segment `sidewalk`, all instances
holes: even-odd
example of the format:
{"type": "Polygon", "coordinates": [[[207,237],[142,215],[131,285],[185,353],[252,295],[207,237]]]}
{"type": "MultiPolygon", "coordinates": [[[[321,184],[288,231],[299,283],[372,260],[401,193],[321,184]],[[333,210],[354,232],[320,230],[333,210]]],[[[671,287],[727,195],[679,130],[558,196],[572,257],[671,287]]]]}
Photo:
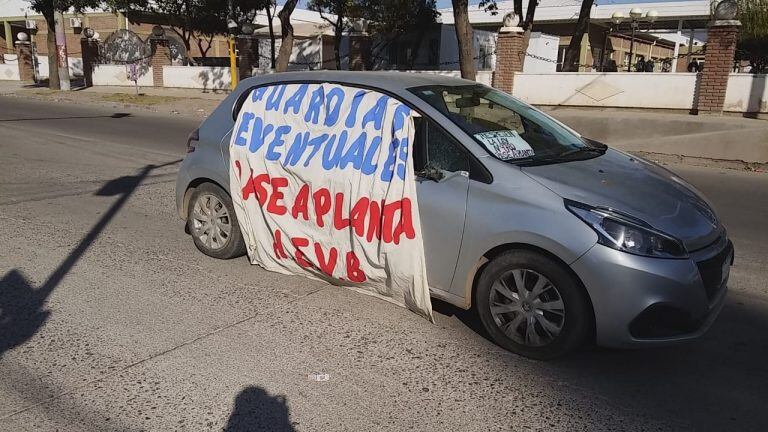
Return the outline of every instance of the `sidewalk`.
{"type": "Polygon", "coordinates": [[[747,164],[768,165],[768,121],[732,116],[724,116],[690,115],[685,113],[641,110],[613,109],[544,108],[549,114],[567,124],[585,136],[604,142],[619,149],[632,152],[677,156],[681,158],[696,158],[747,164]]]}
{"type": "Polygon", "coordinates": [[[198,89],[187,89],[139,87],[137,96],[135,87],[109,86],[102,86],[86,88],[79,88],[72,91],[52,91],[45,87],[39,87],[14,81],[0,81],[0,95],[5,96],[25,97],[62,102],[94,104],[118,108],[127,108],[147,110],[155,112],[203,118],[208,116],[228,94],[228,92],[205,91],[198,89]]]}
{"type": "MultiPolygon", "coordinates": [[[[768,169],[768,121],[730,116],[693,116],[684,113],[625,109],[605,109],[546,107],[547,112],[586,136],[606,143],[619,149],[649,156],[658,160],[684,162],[697,165],[718,165],[740,169],[768,169]]],[[[95,104],[117,108],[150,110],[154,112],[200,118],[207,117],[226,96],[227,92],[204,91],[196,89],[153,88],[149,87],[139,88],[139,96],[133,87],[121,87],[103,86],[80,89],[71,92],[51,91],[46,88],[27,85],[14,81],[0,81],[0,95],[32,98],[62,102],[95,104]]]]}

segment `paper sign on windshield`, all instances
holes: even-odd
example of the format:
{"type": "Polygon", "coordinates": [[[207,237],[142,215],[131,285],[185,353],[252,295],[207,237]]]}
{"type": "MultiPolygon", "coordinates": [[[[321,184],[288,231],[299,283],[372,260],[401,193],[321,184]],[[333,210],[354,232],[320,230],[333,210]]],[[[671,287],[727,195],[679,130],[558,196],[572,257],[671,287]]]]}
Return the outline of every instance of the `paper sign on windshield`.
{"type": "Polygon", "coordinates": [[[519,135],[517,131],[511,130],[501,130],[497,131],[489,131],[473,135],[484,144],[489,151],[502,160],[507,160],[525,158],[533,156],[534,152],[530,145],[519,135]]]}
{"type": "Polygon", "coordinates": [[[233,130],[230,145],[230,185],[235,209],[251,262],[276,272],[303,275],[341,285],[402,305],[432,320],[432,315],[412,159],[412,145],[414,137],[414,112],[396,99],[374,91],[326,83],[322,84],[283,84],[257,88],[247,96],[233,130]]]}

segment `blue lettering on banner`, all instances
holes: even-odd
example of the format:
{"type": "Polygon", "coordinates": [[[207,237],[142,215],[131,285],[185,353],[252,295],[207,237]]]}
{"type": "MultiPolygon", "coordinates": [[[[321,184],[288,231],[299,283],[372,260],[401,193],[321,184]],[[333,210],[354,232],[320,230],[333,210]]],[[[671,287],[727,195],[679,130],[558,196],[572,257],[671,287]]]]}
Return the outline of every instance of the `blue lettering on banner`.
{"type": "Polygon", "coordinates": [[[358,108],[364,97],[367,91],[363,90],[359,90],[353,97],[351,104],[350,110],[345,121],[345,125],[347,128],[351,128],[355,126],[357,115],[358,108]]]}
{"type": "Polygon", "coordinates": [[[348,133],[346,130],[341,132],[336,143],[335,151],[333,148],[333,144],[336,139],[336,135],[334,135],[327,141],[323,150],[322,166],[326,170],[330,170],[338,166],[341,155],[346,144],[348,133]]]}
{"type": "Polygon", "coordinates": [[[286,85],[272,86],[272,91],[267,98],[265,106],[265,110],[268,111],[272,110],[276,111],[279,109],[279,105],[285,93],[286,85]]]}
{"type": "Polygon", "coordinates": [[[350,162],[356,170],[360,170],[362,166],[367,136],[366,132],[362,132],[352,143],[342,157],[339,163],[339,168],[344,169],[350,162]]]}
{"type": "Polygon", "coordinates": [[[247,144],[246,138],[242,135],[248,132],[250,126],[250,122],[254,119],[255,115],[251,112],[243,112],[242,117],[237,133],[235,141],[235,145],[244,146],[247,144]]]}
{"type": "Polygon", "coordinates": [[[394,112],[393,127],[393,131],[392,129],[393,134],[401,130],[405,124],[405,120],[410,114],[410,108],[403,104],[398,104],[394,112]]]}
{"type": "Polygon", "coordinates": [[[271,124],[264,125],[264,120],[260,117],[256,117],[254,123],[254,127],[250,139],[249,147],[249,151],[253,153],[257,152],[263,145],[266,137],[275,127],[271,124]]]}
{"type": "Polygon", "coordinates": [[[252,101],[254,102],[261,101],[266,93],[269,89],[271,87],[267,86],[265,86],[255,89],[252,93],[252,101]]]}
{"type": "Polygon", "coordinates": [[[291,131],[291,126],[287,125],[280,125],[275,131],[274,137],[267,148],[265,156],[266,160],[277,160],[281,158],[281,154],[275,151],[276,148],[283,146],[284,143],[283,136],[291,131]]]}
{"type": "Polygon", "coordinates": [[[373,122],[375,130],[381,130],[383,124],[383,120],[384,114],[386,110],[386,105],[389,99],[389,96],[381,95],[375,105],[365,114],[362,120],[361,127],[365,128],[368,123],[373,122]]]}
{"type": "Polygon", "coordinates": [[[361,169],[361,173],[368,175],[374,174],[378,166],[372,162],[374,157],[378,151],[380,144],[382,140],[380,136],[375,136],[371,141],[370,145],[366,153],[361,169]]]}
{"type": "Polygon", "coordinates": [[[309,138],[309,132],[305,132],[303,133],[297,133],[288,151],[284,162],[284,166],[295,166],[299,161],[303,155],[304,151],[307,146],[307,142],[309,138]]]}
{"type": "Polygon", "coordinates": [[[409,139],[401,136],[412,112],[409,107],[399,102],[390,106],[394,110],[392,120],[392,139],[387,146],[382,141],[382,136],[376,133],[371,134],[371,128],[381,132],[391,97],[360,89],[345,105],[346,93],[344,87],[319,86],[310,93],[308,105],[302,106],[310,90],[310,84],[288,85],[284,84],[258,88],[252,91],[252,100],[262,102],[265,111],[274,111],[301,116],[306,123],[328,127],[333,127],[343,120],[346,128],[337,134],[321,133],[315,136],[301,128],[295,131],[290,124],[267,124],[265,119],[249,111],[241,112],[234,144],[241,146],[248,144],[249,152],[256,153],[263,149],[265,161],[281,161],[285,167],[295,166],[302,162],[304,167],[309,167],[317,155],[324,170],[346,169],[350,166],[366,175],[378,175],[377,171],[381,168],[380,179],[390,183],[394,178],[405,179],[408,165],[409,139]],[[358,116],[360,107],[368,94],[376,98],[374,105],[358,116]],[[377,161],[382,150],[386,152],[386,158],[380,165],[377,161]]]}
{"type": "Polygon", "coordinates": [[[338,120],[339,114],[344,98],[345,93],[341,88],[335,87],[328,92],[325,103],[325,109],[326,115],[324,123],[325,126],[334,126],[338,120]],[[334,102],[331,101],[335,101],[335,105],[331,106],[334,102]]]}
{"type": "Polygon", "coordinates": [[[304,117],[304,121],[317,125],[319,120],[319,114],[324,101],[323,87],[321,86],[316,89],[312,94],[308,108],[306,113],[304,117]]]}
{"type": "Polygon", "coordinates": [[[312,146],[312,150],[305,161],[303,167],[308,167],[313,157],[315,156],[322,146],[322,145],[328,137],[328,134],[323,134],[319,136],[311,139],[306,142],[307,146],[312,146]]]}
{"type": "Polygon", "coordinates": [[[302,103],[308,89],[308,84],[301,84],[293,95],[289,97],[284,106],[283,110],[283,114],[286,114],[290,108],[293,108],[293,114],[298,114],[302,103]]]}

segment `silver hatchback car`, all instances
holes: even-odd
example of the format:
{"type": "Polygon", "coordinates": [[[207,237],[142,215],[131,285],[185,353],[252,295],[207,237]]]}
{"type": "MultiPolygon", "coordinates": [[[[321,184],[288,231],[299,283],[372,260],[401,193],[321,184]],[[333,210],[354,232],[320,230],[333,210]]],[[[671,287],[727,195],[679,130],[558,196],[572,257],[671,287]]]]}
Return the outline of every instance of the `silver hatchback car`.
{"type": "Polygon", "coordinates": [[[503,348],[530,357],[543,359],[560,356],[592,338],[602,346],[621,347],[655,346],[690,340],[703,334],[715,320],[724,302],[729,271],[733,261],[733,246],[710,204],[693,186],[660,166],[585,138],[542,112],[502,92],[470,81],[433,75],[390,72],[352,72],[320,71],[265,75],[244,80],[189,137],[188,152],[177,177],[177,208],[199,250],[216,258],[233,258],[246,252],[229,194],[228,149],[232,128],[243,101],[253,88],[281,83],[332,83],[375,90],[400,100],[419,114],[413,152],[430,295],[464,309],[474,308],[490,337],[503,348]],[[501,160],[483,138],[495,131],[515,131],[533,150],[501,160]]]}

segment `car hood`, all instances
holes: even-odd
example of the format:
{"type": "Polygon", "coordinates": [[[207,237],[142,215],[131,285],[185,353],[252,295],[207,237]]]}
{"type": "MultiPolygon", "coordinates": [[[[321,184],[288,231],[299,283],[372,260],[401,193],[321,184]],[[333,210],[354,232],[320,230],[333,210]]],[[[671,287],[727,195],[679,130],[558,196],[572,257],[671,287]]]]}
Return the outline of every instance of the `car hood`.
{"type": "Polygon", "coordinates": [[[680,239],[690,252],[709,245],[719,237],[722,227],[709,202],[691,185],[670,171],[649,161],[608,148],[604,155],[595,158],[556,164],[522,167],[525,174],[564,198],[595,206],[608,207],[641,219],[656,229],[680,239]]]}

